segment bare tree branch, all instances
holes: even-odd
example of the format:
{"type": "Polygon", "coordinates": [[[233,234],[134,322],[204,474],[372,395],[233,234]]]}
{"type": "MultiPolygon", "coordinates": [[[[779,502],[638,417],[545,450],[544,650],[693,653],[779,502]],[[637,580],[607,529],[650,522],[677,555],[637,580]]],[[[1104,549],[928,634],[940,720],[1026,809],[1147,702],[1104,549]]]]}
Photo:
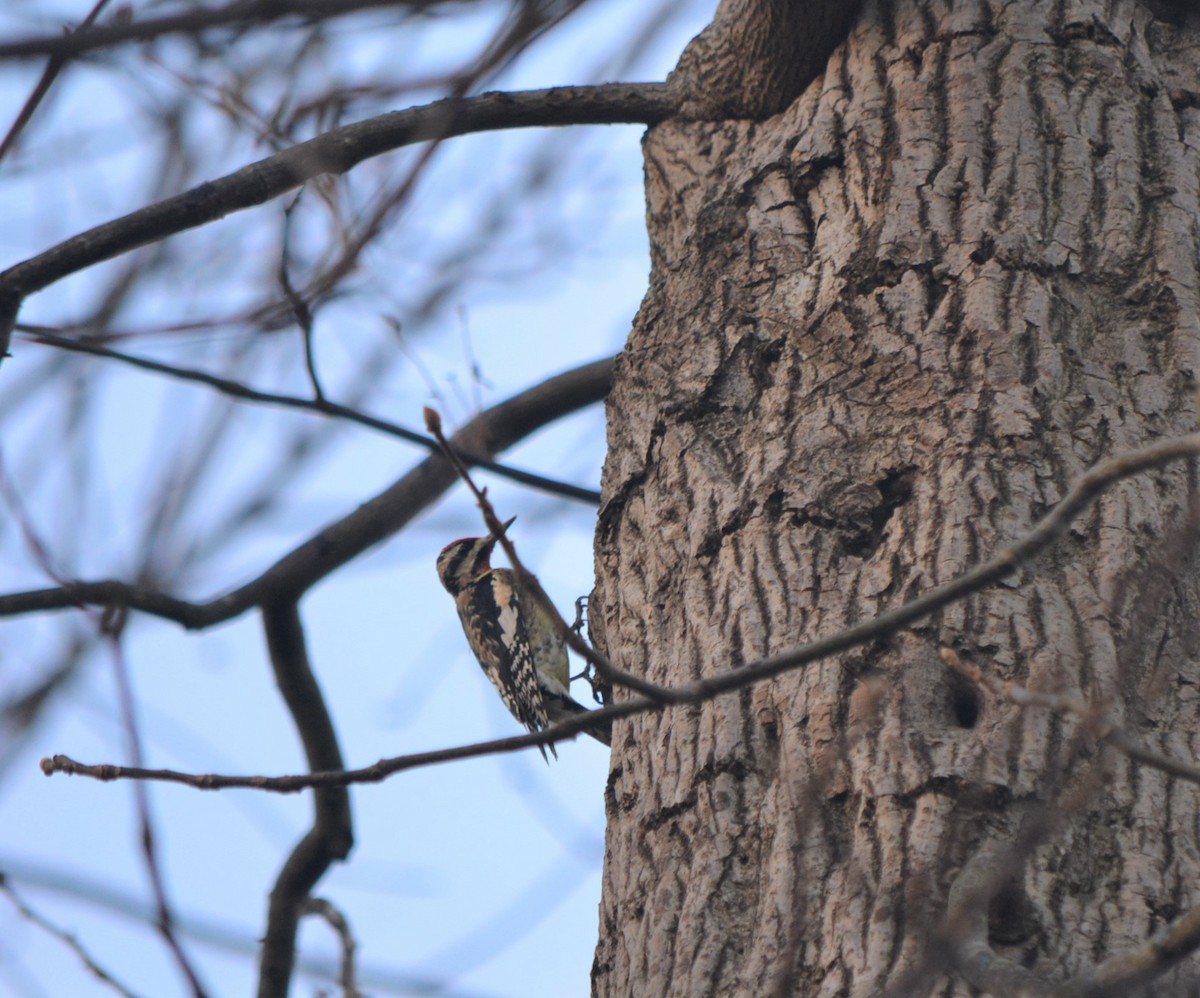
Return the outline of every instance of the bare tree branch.
{"type": "MultiPolygon", "coordinates": [[[[271,894],[260,964],[259,997],[287,996],[295,957],[295,937],[300,918],[304,913],[310,892],[334,861],[345,859],[353,845],[353,829],[347,787],[328,786],[317,789],[314,796],[314,820],[311,829],[294,848],[279,875],[271,894]]],[[[315,772],[341,769],[344,764],[333,723],[310,665],[298,605],[292,601],[265,604],[262,617],[275,678],[303,744],[309,768],[315,772]]]]}
{"type": "Polygon", "coordinates": [[[978,838],[949,886],[944,919],[930,933],[920,961],[884,992],[883,998],[894,998],[926,992],[952,968],[974,988],[997,998],[1031,998],[1046,995],[1066,995],[1067,984],[1035,972],[992,948],[992,902],[1008,889],[1023,897],[1021,874],[1030,857],[1084,811],[1103,787],[1109,770],[1090,748],[1097,734],[1095,725],[1084,723],[1067,741],[1057,763],[1044,772],[1040,789],[1010,809],[980,813],[978,838]]]}
{"type": "Polygon", "coordinates": [[[662,706],[644,698],[637,699],[590,711],[552,725],[538,732],[384,759],[359,769],[325,771],[275,777],[251,775],[192,774],[168,769],[153,769],[105,764],[85,764],[61,754],[43,758],[39,765],[46,776],[59,774],[87,776],[102,781],[132,779],[174,783],[206,790],[238,788],[290,793],[317,788],[338,787],[381,782],[397,773],[447,762],[513,752],[570,739],[599,720],[633,716],[662,706]]]}
{"type": "Polygon", "coordinates": [[[28,296],[69,275],[133,249],[217,220],[232,212],[260,205],[322,174],[343,174],[364,160],[410,144],[496,129],[587,124],[654,123],[674,113],[675,98],[665,84],[644,83],[570,87],[509,93],[493,92],[467,98],[448,98],[423,106],[394,112],[328,132],[216,180],[88,230],[0,273],[0,356],[5,354],[21,302],[28,296]]]}

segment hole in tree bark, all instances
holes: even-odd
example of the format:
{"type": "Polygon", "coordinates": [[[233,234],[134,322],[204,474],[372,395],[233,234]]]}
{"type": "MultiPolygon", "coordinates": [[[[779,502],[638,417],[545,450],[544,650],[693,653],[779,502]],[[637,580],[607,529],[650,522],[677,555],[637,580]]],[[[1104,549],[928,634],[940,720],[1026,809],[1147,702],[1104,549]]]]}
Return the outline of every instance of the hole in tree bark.
{"type": "Polygon", "coordinates": [[[948,693],[950,709],[956,724],[962,729],[971,729],[975,727],[982,712],[982,704],[978,689],[966,678],[952,672],[948,677],[948,693]]]}
{"type": "Polygon", "coordinates": [[[999,946],[1020,944],[1034,935],[1038,927],[1037,911],[1022,888],[1013,882],[1002,887],[990,900],[988,915],[988,940],[990,944],[999,946]]]}

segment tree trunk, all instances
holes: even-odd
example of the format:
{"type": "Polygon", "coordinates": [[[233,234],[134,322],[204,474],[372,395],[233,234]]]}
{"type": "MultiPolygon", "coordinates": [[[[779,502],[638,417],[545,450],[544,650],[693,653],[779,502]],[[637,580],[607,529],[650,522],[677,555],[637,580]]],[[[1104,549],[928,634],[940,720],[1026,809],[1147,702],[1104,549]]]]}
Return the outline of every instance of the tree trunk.
{"type": "MultiPolygon", "coordinates": [[[[609,438],[592,613],[594,636],[618,666],[671,686],[740,666],[870,618],[960,574],[1021,536],[1092,462],[1196,427],[1195,371],[1200,324],[1200,34],[1129,1],[869,2],[821,77],[783,113],[766,121],[667,121],[644,142],[653,276],[608,400],[609,438]]],[[[938,649],[949,645],[992,677],[1099,701],[1146,747],[1192,762],[1200,752],[1200,590],[1192,563],[1191,468],[1177,464],[1110,489],[1051,551],[1013,576],[893,637],[717,699],[618,722],[614,735],[601,925],[593,982],[596,995],[877,995],[902,983],[913,994],[967,994],[967,984],[940,945],[955,879],[974,857],[996,858],[987,939],[996,956],[1062,981],[1142,941],[1200,898],[1200,793],[1101,744],[1095,726],[1069,713],[1019,707],[948,673],[938,649]]]]}

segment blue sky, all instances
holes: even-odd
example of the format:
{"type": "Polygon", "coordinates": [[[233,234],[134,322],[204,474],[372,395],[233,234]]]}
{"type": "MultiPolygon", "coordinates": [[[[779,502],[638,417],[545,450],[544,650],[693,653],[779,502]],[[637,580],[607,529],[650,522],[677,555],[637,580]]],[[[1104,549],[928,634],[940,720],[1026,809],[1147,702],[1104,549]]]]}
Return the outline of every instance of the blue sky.
{"type": "MultiPolygon", "coordinates": [[[[451,424],[548,376],[620,349],[645,287],[647,271],[638,126],[478,136],[450,142],[354,276],[353,291],[317,313],[317,363],[331,396],[347,390],[365,353],[388,343],[387,317],[405,323],[388,375],[365,407],[414,428],[424,404],[437,404],[451,424]],[[516,185],[504,230],[471,276],[434,309],[415,315],[413,305],[490,203],[516,185]],[[529,189],[533,154],[570,176],[568,184],[529,189]]],[[[588,993],[603,853],[606,750],[585,740],[563,746],[551,767],[535,751],[421,770],[353,791],[357,849],[318,889],[345,912],[357,937],[365,991],[389,994],[379,978],[434,982],[445,994],[568,997],[588,993]]],[[[173,501],[164,459],[222,416],[239,421],[212,472],[188,487],[174,544],[157,556],[165,570],[191,556],[181,537],[202,544],[312,416],[232,405],[202,389],[108,366],[89,397],[86,420],[70,423],[80,364],[38,384],[52,351],[20,339],[0,371],[3,471],[66,577],[128,577],[152,506],[173,501]]],[[[460,487],[407,529],[321,584],[302,603],[313,660],[350,764],[515,733],[517,728],[473,663],[432,563],[446,541],[480,531],[478,515],[460,487]]],[[[114,692],[113,657],[99,649],[34,729],[0,744],[0,866],[19,895],[140,996],[184,994],[181,978],[159,938],[120,908],[147,910],[150,901],[130,785],[40,775],[37,760],[58,751],[92,763],[128,759],[114,692]]],[[[157,168],[153,108],[221,78],[181,80],[168,42],[150,56],[122,55],[71,68],[14,157],[0,165],[1,268],[178,187],[157,168]]],[[[149,765],[190,771],[282,774],[303,770],[299,748],[272,682],[256,617],[249,615],[202,634],[139,618],[123,644],[149,765]]],[[[213,793],[156,785],[149,793],[169,895],[183,924],[182,941],[212,995],[249,993],[256,963],[233,947],[261,934],[267,894],[281,861],[308,823],[310,800],[244,791],[213,793]]],[[[186,596],[205,598],[248,579],[321,526],[347,513],[422,458],[418,449],[357,428],[336,435],[302,474],[282,481],[271,512],[179,579],[186,596]]],[[[170,241],[167,274],[120,314],[120,328],[148,330],[238,308],[253,292],[239,275],[271,266],[282,200],[170,241]]],[[[592,509],[483,477],[500,513],[519,516],[513,533],[523,556],[564,611],[591,588],[592,509]]],[[[495,20],[462,12],[409,33],[345,30],[327,64],[328,79],[378,85],[437,71],[487,35],[495,20]]],[[[628,4],[594,0],[575,19],[535,46],[491,85],[511,89],[611,78],[630,42],[628,4]]],[[[71,952],[0,899],[0,994],[110,995],[71,952]]],[[[0,623],[0,695],[16,696],[95,627],[85,614],[67,613],[0,623]]],[[[596,407],[545,431],[503,456],[512,464],[595,487],[603,457],[603,413],[596,407]]],[[[227,363],[236,331],[133,335],[123,349],[200,368],[227,363]]],[[[201,180],[234,170],[272,150],[221,128],[226,109],[218,102],[188,121],[191,141],[222,136],[204,146],[201,180]]],[[[21,318],[59,325],[86,314],[118,260],[33,296],[21,318]]],[[[620,78],[661,79],[713,6],[691,2],[620,78]]],[[[0,531],[0,593],[49,584],[7,506],[0,531]]],[[[44,4],[11,3],[0,15],[8,38],[78,22],[89,5],[62,0],[49,15],[44,4]]],[[[254,369],[261,387],[304,391],[298,336],[288,337],[254,369]]],[[[372,185],[412,161],[403,153],[369,164],[336,194],[350,215],[371,205],[372,185]]],[[[36,63],[0,65],[0,123],[6,128],[42,70],[36,63]]],[[[335,961],[338,948],[327,925],[307,920],[299,940],[302,957],[335,961]]],[[[328,251],[317,211],[304,219],[299,256],[315,261],[328,251]]],[[[292,994],[315,994],[320,984],[298,976],[292,994]]],[[[318,92],[326,80],[297,81],[296,88],[318,92]]]]}

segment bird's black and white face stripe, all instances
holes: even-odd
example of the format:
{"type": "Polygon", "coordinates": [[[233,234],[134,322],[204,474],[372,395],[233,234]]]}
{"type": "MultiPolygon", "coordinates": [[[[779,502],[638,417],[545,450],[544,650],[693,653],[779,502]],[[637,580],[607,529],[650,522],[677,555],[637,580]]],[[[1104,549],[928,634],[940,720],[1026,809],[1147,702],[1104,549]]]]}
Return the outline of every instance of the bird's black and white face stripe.
{"type": "MultiPolygon", "coordinates": [[[[490,557],[498,539],[494,534],[484,537],[462,538],[447,545],[440,553],[437,562],[437,569],[440,580],[449,593],[456,597],[490,569],[490,557]]],[[[504,531],[511,526],[517,517],[513,517],[503,524],[504,531]]]]}
{"type": "Polygon", "coordinates": [[[490,568],[490,556],[496,542],[494,537],[476,537],[457,540],[446,546],[439,555],[437,562],[437,571],[442,584],[450,594],[456,596],[490,568]]]}

